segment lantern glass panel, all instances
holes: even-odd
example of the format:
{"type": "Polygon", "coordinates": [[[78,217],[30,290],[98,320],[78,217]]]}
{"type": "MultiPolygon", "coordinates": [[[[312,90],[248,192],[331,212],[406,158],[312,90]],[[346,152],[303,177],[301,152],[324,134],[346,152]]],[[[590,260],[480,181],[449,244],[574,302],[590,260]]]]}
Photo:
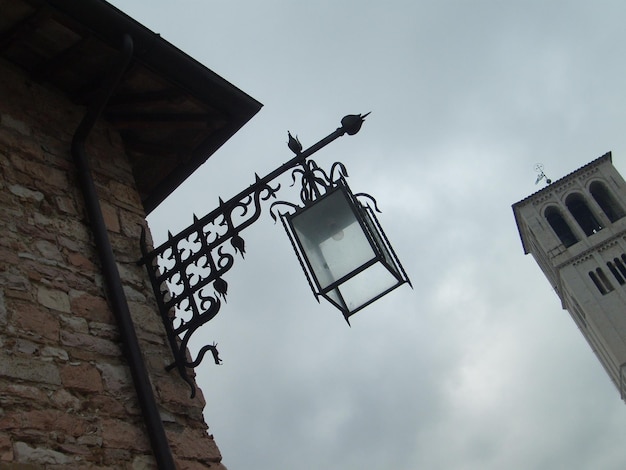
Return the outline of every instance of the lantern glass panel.
{"type": "Polygon", "coordinates": [[[330,290],[324,295],[339,308],[344,311],[353,312],[359,309],[387,292],[391,290],[399,284],[398,280],[386,266],[381,263],[376,263],[362,271],[336,288],[330,290]]]}
{"type": "Polygon", "coordinates": [[[399,269],[398,265],[395,261],[387,245],[383,239],[381,230],[378,225],[376,218],[372,210],[368,207],[363,209],[363,218],[367,227],[368,227],[370,233],[374,237],[376,245],[382,254],[385,261],[389,269],[393,269],[396,276],[400,280],[403,276],[399,269]]]}
{"type": "Polygon", "coordinates": [[[375,253],[344,191],[336,190],[323,198],[293,217],[291,221],[295,234],[301,245],[302,249],[320,289],[323,290],[330,285],[348,275],[375,257],[375,253]]]}

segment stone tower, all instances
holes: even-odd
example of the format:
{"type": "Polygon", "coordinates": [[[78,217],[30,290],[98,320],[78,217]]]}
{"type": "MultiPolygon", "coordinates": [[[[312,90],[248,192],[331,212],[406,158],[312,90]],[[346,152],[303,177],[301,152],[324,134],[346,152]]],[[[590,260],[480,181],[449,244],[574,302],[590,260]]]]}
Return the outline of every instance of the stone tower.
{"type": "Polygon", "coordinates": [[[525,254],[532,255],[560,298],[563,308],[568,311],[624,399],[626,394],[626,183],[612,164],[612,153],[608,153],[549,185],[512,206],[525,254]]]}
{"type": "Polygon", "coordinates": [[[206,160],[262,107],[259,103],[104,0],[13,0],[2,3],[0,18],[0,308],[0,469],[224,469],[219,451],[203,417],[203,393],[191,400],[188,383],[164,368],[174,360],[145,269],[136,263],[141,256],[140,235],[146,216],[206,160]]]}

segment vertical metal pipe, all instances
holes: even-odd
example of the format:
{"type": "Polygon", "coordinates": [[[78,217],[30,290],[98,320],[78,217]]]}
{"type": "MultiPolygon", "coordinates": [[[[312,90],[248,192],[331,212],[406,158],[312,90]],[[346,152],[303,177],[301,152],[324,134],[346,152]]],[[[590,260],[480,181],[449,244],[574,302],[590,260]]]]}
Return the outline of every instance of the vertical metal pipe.
{"type": "Polygon", "coordinates": [[[98,94],[92,102],[74,135],[71,150],[78,172],[78,176],[83,194],[109,296],[110,303],[117,320],[127,360],[129,364],[133,380],[158,468],[165,470],[175,469],[174,461],[141,352],[117,265],[109,238],[85,148],[86,139],[99,117],[132,58],[133,50],[133,40],[127,33],[124,37],[122,54],[118,61],[110,71],[98,94]]]}

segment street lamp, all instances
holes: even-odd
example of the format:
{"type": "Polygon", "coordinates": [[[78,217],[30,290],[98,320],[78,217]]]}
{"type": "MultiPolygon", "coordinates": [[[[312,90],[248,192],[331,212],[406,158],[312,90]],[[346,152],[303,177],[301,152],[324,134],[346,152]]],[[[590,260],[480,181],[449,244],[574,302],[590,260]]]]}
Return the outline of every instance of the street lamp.
{"type": "Polygon", "coordinates": [[[207,352],[211,353],[216,364],[221,363],[216,344],[203,346],[195,359],[188,358],[187,349],[190,338],[198,328],[216,316],[228,291],[228,285],[223,276],[234,264],[235,254],[245,255],[245,243],[240,233],[260,217],[261,203],[275,197],[281,185],[271,186],[272,180],[292,169],[294,181],[299,174],[301,183],[300,197],[302,205],[282,201],[272,203],[270,213],[276,221],[278,212],[314,294],[325,298],[338,308],[348,322],[350,316],[402,284],[410,282],[374,214],[376,203],[372,197],[364,193],[352,194],[345,179],[347,173],[343,164],[335,163],[328,174],[307,158],[342,135],[356,135],[366,115],[346,115],[341,121],[341,127],[304,151],[298,139],[289,135],[289,148],[296,154],[293,158],[261,179],[257,175],[254,183],[226,202],[221,200],[218,207],[201,218],[194,217],[194,223],[176,235],[168,234],[168,240],[152,250],[148,249],[144,231],[141,238],[142,257],[137,264],[145,264],[174,357],[167,370],[176,368],[191,388],[191,397],[195,396],[195,386],[186,369],[198,366],[207,352]]]}
{"type": "Polygon", "coordinates": [[[339,309],[348,323],[350,316],[402,284],[409,281],[391,247],[370,206],[362,204],[351,192],[343,176],[332,182],[326,193],[290,214],[281,214],[281,218],[303,268],[316,296],[321,295],[339,309]]]}

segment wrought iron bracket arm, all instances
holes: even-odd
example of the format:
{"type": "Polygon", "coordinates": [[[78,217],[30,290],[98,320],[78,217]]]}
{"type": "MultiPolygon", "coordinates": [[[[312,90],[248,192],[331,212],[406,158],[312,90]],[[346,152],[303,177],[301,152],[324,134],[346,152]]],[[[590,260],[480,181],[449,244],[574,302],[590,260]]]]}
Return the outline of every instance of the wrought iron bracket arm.
{"type": "MultiPolygon", "coordinates": [[[[262,199],[267,200],[279,189],[280,185],[274,190],[269,185],[272,181],[296,166],[305,164],[306,160],[315,153],[345,134],[352,135],[357,134],[365,118],[369,113],[362,115],[346,115],[341,122],[342,126],[304,151],[298,153],[291,159],[262,178],[257,175],[254,183],[224,203],[220,198],[220,205],[215,209],[198,220],[194,215],[194,223],[174,236],[170,236],[168,240],[158,247],[149,252],[146,250],[142,252],[142,257],[137,263],[141,265],[149,262],[172,245],[188,237],[197,231],[198,225],[205,226],[213,222],[220,216],[226,217],[227,213],[231,213],[237,207],[241,207],[246,211],[245,199],[253,196],[258,204],[261,192],[266,189],[270,195],[262,199]]],[[[238,227],[240,232],[259,218],[255,213],[256,217],[238,227]]],[[[212,248],[219,245],[229,237],[223,236],[219,242],[214,240],[212,248]]],[[[337,162],[332,168],[341,164],[337,162]]]]}
{"type": "MultiPolygon", "coordinates": [[[[288,171],[300,166],[304,169],[303,186],[309,186],[303,194],[316,190],[316,173],[318,169],[314,162],[306,159],[344,134],[353,135],[358,132],[366,115],[347,115],[341,121],[341,127],[302,152],[298,141],[294,151],[296,156],[261,178],[255,174],[255,182],[225,202],[220,199],[218,207],[200,218],[195,217],[192,224],[175,235],[168,233],[168,239],[156,248],[149,249],[144,229],[140,238],[141,257],[136,264],[146,266],[175,361],[167,366],[167,370],[177,368],[181,376],[191,387],[191,396],[195,396],[195,386],[186,369],[196,367],[210,350],[217,365],[220,361],[216,345],[202,347],[196,359],[189,359],[186,346],[194,332],[217,315],[221,305],[220,296],[225,300],[228,286],[222,276],[235,264],[232,250],[244,257],[245,243],[240,233],[261,217],[261,203],[275,197],[281,185],[271,186],[271,182],[288,171]]],[[[346,173],[342,164],[340,170],[346,173]]]]}

